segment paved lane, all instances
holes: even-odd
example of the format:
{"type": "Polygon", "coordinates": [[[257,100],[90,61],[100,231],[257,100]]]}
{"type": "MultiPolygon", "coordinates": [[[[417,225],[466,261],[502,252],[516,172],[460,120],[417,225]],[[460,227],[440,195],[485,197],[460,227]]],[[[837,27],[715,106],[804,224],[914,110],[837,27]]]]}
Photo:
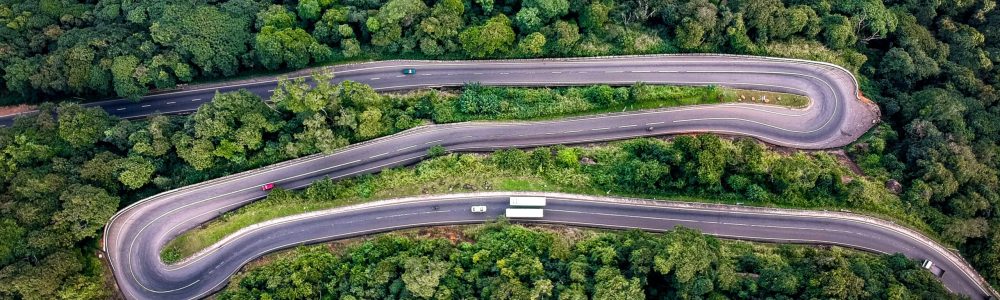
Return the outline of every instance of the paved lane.
{"type": "MultiPolygon", "coordinates": [[[[494,61],[389,61],[355,64],[336,67],[334,81],[351,80],[368,84],[379,91],[400,91],[431,87],[460,86],[468,82],[479,82],[486,85],[511,86],[560,86],[597,84],[628,85],[638,82],[683,85],[715,85],[801,94],[815,100],[807,109],[798,110],[750,104],[719,105],[677,111],[673,120],[663,126],[673,127],[685,132],[698,131],[750,135],[772,143],[799,148],[831,148],[845,145],[867,130],[878,117],[873,108],[857,100],[857,87],[853,76],[844,69],[829,64],[796,60],[740,56],[710,55],[652,55],[625,57],[494,61]],[[415,68],[418,74],[404,75],[399,71],[404,68],[415,68]]],[[[111,114],[126,118],[136,118],[158,113],[189,113],[209,101],[215,93],[246,89],[267,99],[276,87],[276,80],[262,80],[257,82],[215,86],[147,96],[137,103],[124,100],[114,100],[88,104],[102,107],[111,114]]],[[[0,124],[10,123],[13,116],[0,117],[0,124]]]]}
{"type": "MultiPolygon", "coordinates": [[[[792,60],[747,57],[694,55],[690,56],[646,56],[615,58],[489,62],[433,62],[399,61],[359,64],[338,68],[337,80],[349,79],[373,84],[379,90],[386,91],[461,84],[472,81],[493,85],[569,85],[603,83],[627,85],[637,81],[654,83],[700,85],[712,84],[795,93],[808,96],[814,101],[805,110],[748,104],[721,104],[613,114],[538,122],[474,122],[420,127],[391,136],[347,147],[329,155],[315,155],[166,192],[143,200],[120,211],[109,222],[104,235],[104,245],[119,285],[129,299],[171,299],[199,297],[218,289],[240,265],[259,254],[294,244],[339,236],[315,236],[336,231],[342,226],[327,222],[299,228],[300,232],[263,231],[251,241],[257,243],[203,253],[188,264],[168,267],[158,260],[158,253],[169,239],[221,214],[263,197],[260,185],[273,182],[283,188],[299,188],[323,177],[340,178],[379,171],[384,168],[411,164],[422,159],[431,146],[440,145],[451,151],[489,151],[505,148],[605,141],[644,136],[694,132],[715,132],[753,136],[775,144],[811,149],[844,146],[868,130],[877,118],[877,113],[857,99],[857,86],[852,76],[842,69],[826,64],[792,60]],[[403,76],[398,71],[406,67],[417,68],[417,75],[403,76]]],[[[426,223],[471,222],[462,216],[444,213],[409,214],[402,210],[394,212],[427,218],[393,223],[388,221],[407,219],[393,217],[377,222],[360,222],[385,230],[403,226],[418,226],[426,223]]],[[[597,218],[578,214],[579,207],[570,207],[554,212],[552,221],[619,220],[619,226],[658,224],[654,219],[630,218],[627,213],[597,218]]],[[[156,109],[182,103],[195,107],[215,90],[193,91],[158,96],[145,104],[156,109]]],[[[242,86],[256,93],[271,93],[272,83],[242,86]]],[[[978,283],[958,278],[956,291],[965,291],[978,283]]],[[[726,235],[729,227],[712,228],[694,226],[715,234],[726,235]]],[[[135,106],[109,107],[127,117],[135,106]]],[[[153,111],[137,111],[133,116],[145,115],[153,111]]],[[[763,230],[777,234],[788,234],[783,231],[763,230]]]]}

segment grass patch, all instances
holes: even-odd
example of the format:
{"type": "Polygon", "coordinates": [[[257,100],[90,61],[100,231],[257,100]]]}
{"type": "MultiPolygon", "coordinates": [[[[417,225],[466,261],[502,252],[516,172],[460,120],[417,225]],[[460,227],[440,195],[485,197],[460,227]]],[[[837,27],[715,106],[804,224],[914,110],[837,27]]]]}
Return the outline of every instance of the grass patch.
{"type": "MultiPolygon", "coordinates": [[[[453,154],[426,160],[412,167],[389,169],[377,174],[335,181],[321,180],[302,191],[275,190],[265,199],[227,213],[201,227],[184,233],[169,242],[160,258],[170,264],[197,252],[246,226],[281,217],[375,200],[417,195],[485,191],[546,191],[598,195],[610,194],[634,197],[713,203],[722,203],[791,208],[828,209],[833,210],[846,209],[900,222],[925,232],[931,232],[918,216],[906,210],[898,197],[889,193],[877,182],[855,175],[827,155],[798,153],[786,155],[764,150],[758,153],[742,139],[738,144],[709,135],[695,137],[677,137],[685,141],[666,142],[644,139],[627,141],[589,148],[569,148],[563,147],[541,148],[528,152],[517,150],[504,150],[491,155],[469,154],[453,154]],[[724,165],[747,164],[757,169],[753,175],[734,169],[706,184],[693,183],[705,179],[691,178],[687,174],[709,174],[713,170],[699,169],[686,170],[686,166],[666,162],[657,167],[639,159],[643,154],[635,149],[664,148],[659,151],[689,147],[693,141],[729,152],[712,156],[725,161],[724,165]],[[794,176],[789,182],[815,182],[801,186],[773,187],[740,183],[751,176],[774,176],[757,179],[761,182],[779,181],[785,175],[794,176]],[[636,181],[648,178],[659,168],[671,169],[669,173],[661,173],[660,178],[646,183],[636,181]],[[631,177],[629,170],[642,169],[642,174],[631,177]],[[651,184],[644,188],[632,185],[643,185],[651,184]],[[593,164],[579,162],[593,160],[593,164]]],[[[681,153],[672,154],[685,161],[701,159],[687,158],[681,153]]],[[[690,149],[691,153],[706,153],[706,149],[690,149]]]]}

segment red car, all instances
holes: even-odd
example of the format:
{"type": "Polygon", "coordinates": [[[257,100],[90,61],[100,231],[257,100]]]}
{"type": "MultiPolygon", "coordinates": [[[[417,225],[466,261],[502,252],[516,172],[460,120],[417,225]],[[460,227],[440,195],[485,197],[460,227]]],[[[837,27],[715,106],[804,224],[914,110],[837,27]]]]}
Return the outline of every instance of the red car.
{"type": "Polygon", "coordinates": [[[261,188],[262,191],[266,191],[270,190],[274,188],[274,183],[266,183],[268,184],[264,184],[261,188]]]}

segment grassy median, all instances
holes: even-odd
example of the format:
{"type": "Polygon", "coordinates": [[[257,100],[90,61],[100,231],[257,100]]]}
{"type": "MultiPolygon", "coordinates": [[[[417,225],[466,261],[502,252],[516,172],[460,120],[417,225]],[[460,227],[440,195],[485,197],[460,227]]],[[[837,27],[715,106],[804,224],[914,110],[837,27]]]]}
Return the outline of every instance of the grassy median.
{"type": "Polygon", "coordinates": [[[426,160],[412,167],[390,169],[377,174],[336,181],[322,180],[302,191],[275,190],[265,199],[230,212],[199,228],[183,233],[169,243],[161,254],[161,259],[170,263],[191,255],[248,225],[290,215],[364,202],[405,196],[482,191],[549,191],[598,195],[617,195],[702,202],[737,203],[752,205],[821,209],[849,209],[898,221],[924,231],[928,228],[916,215],[906,210],[899,198],[886,191],[878,182],[852,173],[827,153],[808,153],[782,154],[767,150],[758,142],[748,139],[730,141],[711,135],[683,136],[668,142],[652,139],[638,139],[591,147],[547,147],[530,151],[504,150],[490,155],[474,154],[453,154],[426,160]],[[701,162],[695,166],[690,161],[701,162]]]}

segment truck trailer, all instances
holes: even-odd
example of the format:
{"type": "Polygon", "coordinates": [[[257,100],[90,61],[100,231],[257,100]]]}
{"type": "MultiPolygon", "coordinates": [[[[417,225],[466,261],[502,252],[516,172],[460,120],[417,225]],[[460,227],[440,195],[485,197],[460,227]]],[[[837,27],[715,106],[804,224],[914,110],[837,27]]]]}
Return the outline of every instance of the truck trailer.
{"type": "Polygon", "coordinates": [[[546,205],[546,197],[533,197],[515,196],[511,196],[510,199],[510,206],[517,207],[542,207],[546,205]]]}
{"type": "Polygon", "coordinates": [[[543,209],[538,209],[516,208],[507,208],[505,215],[507,218],[516,219],[532,219],[543,218],[543,209]]]}

